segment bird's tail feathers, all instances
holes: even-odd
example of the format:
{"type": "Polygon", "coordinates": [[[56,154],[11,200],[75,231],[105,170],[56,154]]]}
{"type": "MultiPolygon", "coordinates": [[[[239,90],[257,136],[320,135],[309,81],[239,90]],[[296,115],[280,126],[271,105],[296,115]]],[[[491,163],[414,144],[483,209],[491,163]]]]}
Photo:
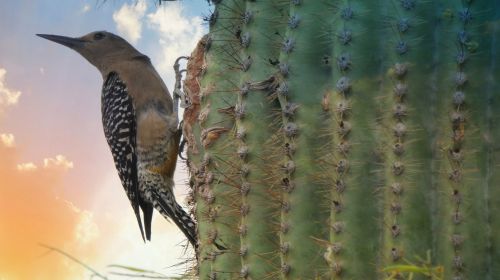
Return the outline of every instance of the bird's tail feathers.
{"type": "Polygon", "coordinates": [[[198,244],[197,244],[196,225],[192,219],[175,200],[172,193],[170,192],[159,190],[152,193],[157,198],[152,200],[154,201],[153,205],[167,220],[170,219],[175,223],[188,239],[195,249],[197,249],[198,244]]]}
{"type": "Polygon", "coordinates": [[[133,207],[134,212],[139,226],[142,238],[144,242],[146,241],[144,233],[143,225],[141,219],[140,213],[139,211],[139,207],[137,206],[138,207],[133,207]]]}

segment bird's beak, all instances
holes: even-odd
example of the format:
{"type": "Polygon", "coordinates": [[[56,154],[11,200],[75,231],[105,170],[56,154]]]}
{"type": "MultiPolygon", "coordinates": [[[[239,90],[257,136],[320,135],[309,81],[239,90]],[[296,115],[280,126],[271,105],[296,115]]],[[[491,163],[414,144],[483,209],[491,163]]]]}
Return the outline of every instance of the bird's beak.
{"type": "Polygon", "coordinates": [[[74,38],[56,35],[42,34],[35,34],[38,36],[46,39],[63,45],[73,49],[76,49],[82,46],[85,41],[79,38],[74,38]]]}

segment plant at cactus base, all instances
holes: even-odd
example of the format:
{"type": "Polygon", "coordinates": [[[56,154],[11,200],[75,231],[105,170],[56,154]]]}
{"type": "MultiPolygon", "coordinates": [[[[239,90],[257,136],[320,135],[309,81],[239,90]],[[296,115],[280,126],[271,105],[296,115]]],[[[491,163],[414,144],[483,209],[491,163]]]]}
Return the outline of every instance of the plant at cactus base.
{"type": "Polygon", "coordinates": [[[431,252],[427,250],[427,256],[425,260],[417,257],[419,264],[415,264],[407,261],[406,260],[407,264],[398,265],[394,265],[388,266],[382,269],[382,272],[388,273],[388,277],[386,280],[398,279],[402,274],[405,279],[414,279],[414,276],[425,276],[431,279],[440,280],[444,279],[443,274],[444,274],[444,270],[443,266],[432,266],[431,256],[431,252]]]}
{"type": "Polygon", "coordinates": [[[214,12],[206,18],[211,30],[191,55],[184,87],[192,105],[185,111],[183,132],[186,138],[194,214],[197,218],[200,247],[197,266],[200,279],[494,279],[500,272],[500,172],[500,109],[499,62],[500,2],[493,0],[384,0],[378,1],[356,0],[272,0],[266,1],[214,0],[214,12]]]}

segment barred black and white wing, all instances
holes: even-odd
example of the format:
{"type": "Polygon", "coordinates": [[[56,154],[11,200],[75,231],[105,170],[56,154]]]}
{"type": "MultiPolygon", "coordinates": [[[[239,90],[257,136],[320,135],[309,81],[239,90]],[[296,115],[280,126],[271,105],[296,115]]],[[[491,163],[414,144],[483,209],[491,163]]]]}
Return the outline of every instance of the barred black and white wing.
{"type": "Polygon", "coordinates": [[[140,229],[143,238],[144,240],[144,232],[139,210],[141,208],[143,212],[146,233],[146,237],[149,241],[151,233],[151,223],[153,207],[149,202],[143,201],[139,192],[136,149],[136,138],[137,132],[135,113],[134,107],[131,98],[127,92],[127,88],[123,81],[121,81],[117,73],[111,71],[103,85],[101,101],[102,120],[105,136],[113,156],[114,162],[123,186],[134,210],[140,229]]]}

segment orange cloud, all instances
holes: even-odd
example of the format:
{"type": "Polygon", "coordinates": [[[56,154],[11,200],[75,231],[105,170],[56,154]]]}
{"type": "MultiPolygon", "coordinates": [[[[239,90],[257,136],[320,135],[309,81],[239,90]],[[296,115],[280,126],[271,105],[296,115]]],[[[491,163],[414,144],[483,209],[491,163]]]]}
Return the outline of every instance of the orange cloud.
{"type": "Polygon", "coordinates": [[[74,163],[66,159],[67,158],[63,155],[57,155],[53,158],[46,158],[43,160],[44,164],[44,168],[55,168],[70,169],[74,167],[74,163]]]}
{"type": "MultiPolygon", "coordinates": [[[[54,166],[63,168],[52,168],[36,169],[34,163],[18,164],[18,150],[0,145],[0,279],[18,280],[31,279],[51,279],[55,280],[64,279],[80,279],[83,272],[80,268],[60,256],[50,255],[40,258],[44,250],[36,244],[40,242],[64,249],[67,244],[75,239],[75,230],[82,221],[82,214],[71,210],[65,202],[57,198],[56,194],[62,186],[62,180],[67,163],[63,158],[58,161],[56,156],[55,162],[49,161],[48,166],[54,166]],[[30,170],[30,172],[19,172],[20,166],[23,171],[30,170]]],[[[83,223],[91,223],[90,219],[84,217],[83,223]]]]}
{"type": "Polygon", "coordinates": [[[0,142],[5,146],[10,148],[15,146],[15,139],[13,134],[0,134],[0,142]]]}
{"type": "Polygon", "coordinates": [[[17,170],[20,171],[33,171],[37,169],[37,166],[32,162],[27,162],[29,163],[25,163],[17,164],[17,170]]]}

